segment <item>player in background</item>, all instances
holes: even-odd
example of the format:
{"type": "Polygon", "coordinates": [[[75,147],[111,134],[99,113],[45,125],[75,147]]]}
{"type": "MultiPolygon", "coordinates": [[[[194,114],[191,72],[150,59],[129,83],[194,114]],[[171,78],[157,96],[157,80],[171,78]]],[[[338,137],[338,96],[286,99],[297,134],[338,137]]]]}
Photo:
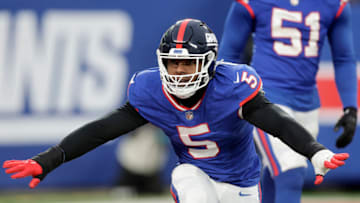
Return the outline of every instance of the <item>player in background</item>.
{"type": "MultiPolygon", "coordinates": [[[[301,124],[316,138],[318,133],[318,111],[320,104],[316,81],[316,75],[318,71],[321,50],[327,36],[330,45],[335,72],[335,81],[343,106],[344,113],[335,125],[335,131],[342,127],[343,131],[336,141],[336,147],[343,148],[351,142],[355,132],[357,116],[357,79],[355,55],[353,46],[352,25],[350,17],[350,6],[346,0],[236,0],[231,6],[226,19],[222,39],[220,44],[218,60],[233,62],[239,62],[249,36],[253,34],[254,45],[251,65],[257,72],[263,80],[263,88],[267,98],[279,106],[301,124]]],[[[257,146],[261,152],[264,169],[262,179],[264,202],[269,203],[278,203],[287,202],[296,203],[300,202],[301,194],[307,166],[306,158],[295,152],[278,139],[258,129],[254,135],[257,146]]]]}
{"type": "MultiPolygon", "coordinates": [[[[267,100],[262,90],[262,82],[255,70],[246,65],[220,63],[215,67],[218,45],[216,36],[205,23],[194,19],[185,19],[177,22],[166,31],[162,37],[157,53],[159,67],[150,68],[135,74],[130,81],[128,92],[128,102],[118,109],[102,118],[89,123],[69,134],[58,144],[28,160],[7,160],[3,165],[7,173],[15,173],[11,178],[22,178],[28,176],[34,176],[29,185],[32,189],[50,172],[62,164],[78,157],[104,143],[129,132],[149,122],[162,129],[170,140],[179,159],[179,163],[172,172],[171,189],[175,202],[188,203],[259,203],[261,198],[259,190],[260,162],[253,143],[253,125],[278,137],[296,151],[310,159],[316,171],[315,184],[320,184],[328,171],[344,164],[344,160],[350,156],[346,153],[335,154],[316,141],[306,130],[282,110],[267,100]]],[[[99,175],[104,172],[99,170],[99,175]]]]}

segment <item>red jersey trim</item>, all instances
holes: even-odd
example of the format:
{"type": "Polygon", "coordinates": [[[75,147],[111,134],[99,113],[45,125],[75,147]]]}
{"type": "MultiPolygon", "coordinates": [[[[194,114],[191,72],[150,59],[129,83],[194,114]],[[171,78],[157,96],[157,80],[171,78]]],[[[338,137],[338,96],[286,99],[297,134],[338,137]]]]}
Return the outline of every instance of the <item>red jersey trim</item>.
{"type": "Polygon", "coordinates": [[[237,0],[237,2],[243,5],[248,11],[252,18],[253,20],[255,17],[255,16],[254,12],[248,3],[247,3],[242,0],[237,0]]]}
{"type": "Polygon", "coordinates": [[[260,83],[255,91],[249,96],[241,102],[240,102],[239,106],[241,107],[242,106],[247,102],[256,96],[262,86],[262,81],[263,80],[259,79],[259,83],[260,83]]]}
{"type": "Polygon", "coordinates": [[[266,139],[263,131],[257,128],[258,129],[256,129],[260,138],[262,144],[265,150],[265,152],[268,158],[272,168],[273,174],[274,176],[278,176],[279,174],[279,170],[275,161],[275,158],[274,158],[270,149],[270,143],[268,143],[266,139]]]}
{"type": "Polygon", "coordinates": [[[339,8],[335,17],[336,18],[338,18],[341,14],[345,6],[347,5],[348,1],[344,0],[339,0],[341,1],[340,4],[340,8],[339,8]]]}
{"type": "Polygon", "coordinates": [[[204,93],[202,97],[193,107],[189,108],[182,105],[178,104],[173,96],[168,93],[165,89],[163,85],[162,88],[162,90],[165,96],[168,100],[177,110],[182,111],[194,110],[198,109],[202,102],[205,95],[206,91],[204,93]]]}

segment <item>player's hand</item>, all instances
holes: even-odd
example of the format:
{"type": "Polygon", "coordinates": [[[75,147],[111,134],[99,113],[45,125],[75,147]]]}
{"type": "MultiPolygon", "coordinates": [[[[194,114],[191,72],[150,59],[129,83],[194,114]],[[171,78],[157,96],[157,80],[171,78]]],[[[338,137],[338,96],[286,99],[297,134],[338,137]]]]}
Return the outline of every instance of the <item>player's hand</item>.
{"type": "Polygon", "coordinates": [[[40,183],[40,179],[35,176],[42,174],[43,170],[41,166],[35,161],[30,159],[26,160],[9,160],[4,162],[2,167],[7,169],[4,171],[8,174],[10,174],[15,173],[10,177],[14,179],[28,177],[28,176],[32,176],[33,178],[29,184],[29,188],[34,188],[40,183]]]}
{"type": "Polygon", "coordinates": [[[334,169],[345,164],[345,160],[350,157],[348,153],[343,153],[335,154],[329,150],[325,149],[326,150],[321,150],[315,153],[311,159],[311,162],[314,168],[315,174],[316,174],[316,178],[314,184],[317,185],[321,184],[323,181],[323,177],[329,170],[334,169]]]}
{"type": "Polygon", "coordinates": [[[357,109],[356,109],[352,107],[349,107],[344,109],[344,113],[342,117],[339,119],[334,128],[335,133],[336,132],[339,131],[340,128],[343,127],[343,132],[338,138],[336,142],[336,147],[341,148],[342,148],[348,145],[352,140],[355,133],[356,126],[357,120],[357,109]]]}

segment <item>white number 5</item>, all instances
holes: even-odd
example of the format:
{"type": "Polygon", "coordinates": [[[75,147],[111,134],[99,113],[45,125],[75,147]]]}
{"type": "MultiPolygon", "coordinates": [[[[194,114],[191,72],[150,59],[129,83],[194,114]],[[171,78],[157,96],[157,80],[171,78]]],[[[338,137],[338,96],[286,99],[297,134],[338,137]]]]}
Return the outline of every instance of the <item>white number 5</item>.
{"type": "Polygon", "coordinates": [[[217,156],[220,150],[216,142],[208,140],[197,141],[193,141],[190,136],[196,136],[205,134],[210,132],[208,125],[208,124],[205,123],[192,127],[176,126],[181,140],[184,144],[185,145],[189,147],[188,152],[194,159],[198,159],[211,158],[217,156]],[[194,147],[205,147],[202,149],[198,149],[194,147]]]}
{"type": "Polygon", "coordinates": [[[257,87],[258,82],[255,76],[251,74],[249,75],[248,76],[248,72],[244,71],[242,74],[241,78],[241,82],[245,82],[244,81],[253,89],[257,87]]]}

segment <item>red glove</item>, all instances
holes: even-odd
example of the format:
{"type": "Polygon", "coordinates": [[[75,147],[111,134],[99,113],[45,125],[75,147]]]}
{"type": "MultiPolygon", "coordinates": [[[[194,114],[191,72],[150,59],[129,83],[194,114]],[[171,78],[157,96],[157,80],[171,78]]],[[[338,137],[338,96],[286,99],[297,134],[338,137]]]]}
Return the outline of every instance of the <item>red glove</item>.
{"type": "Polygon", "coordinates": [[[10,177],[14,179],[27,177],[28,176],[32,176],[33,178],[29,184],[29,188],[34,188],[40,183],[40,179],[35,177],[43,173],[43,169],[42,168],[36,161],[29,159],[27,160],[9,160],[4,162],[3,164],[3,168],[7,168],[8,169],[4,171],[8,174],[15,173],[10,177]]]}
{"type": "Polygon", "coordinates": [[[335,169],[340,166],[344,165],[346,163],[344,162],[348,157],[349,159],[349,154],[347,153],[343,153],[335,154],[329,150],[321,150],[317,152],[316,152],[311,159],[311,161],[315,171],[316,177],[314,184],[317,185],[321,184],[323,181],[323,176],[331,169],[335,169]]]}

